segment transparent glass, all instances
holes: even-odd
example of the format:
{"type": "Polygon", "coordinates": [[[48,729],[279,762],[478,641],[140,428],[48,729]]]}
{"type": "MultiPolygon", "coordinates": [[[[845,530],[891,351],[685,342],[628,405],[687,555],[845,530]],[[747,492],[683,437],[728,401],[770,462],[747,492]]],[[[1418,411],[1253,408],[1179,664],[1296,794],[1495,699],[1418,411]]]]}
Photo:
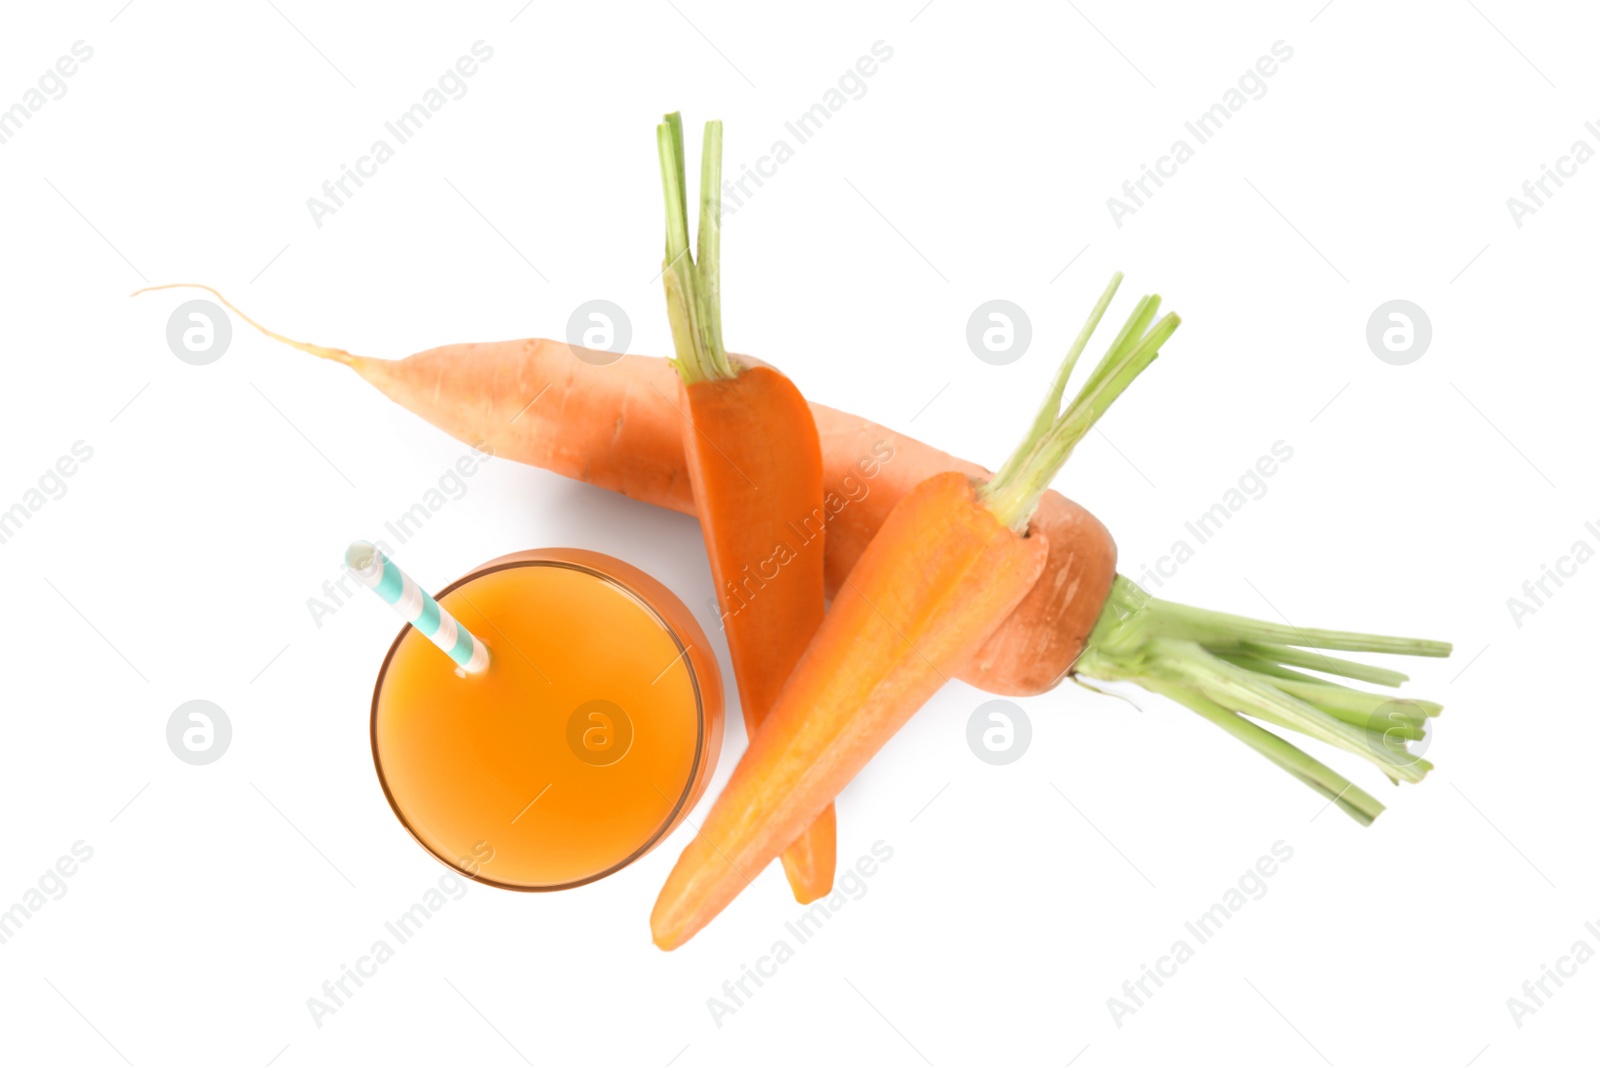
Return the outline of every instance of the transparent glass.
{"type": "Polygon", "coordinates": [[[395,813],[411,835],[439,860],[482,883],[521,891],[547,891],[583,885],[615,872],[648,852],[679,823],[699,799],[716,766],[724,723],[720,673],[704,633],[680,599],[642,571],[612,557],[579,549],[548,549],[505,556],[479,567],[438,593],[439,603],[490,648],[490,667],[470,677],[408,624],[396,638],[380,670],[372,701],[371,738],[378,778],[395,813]]]}

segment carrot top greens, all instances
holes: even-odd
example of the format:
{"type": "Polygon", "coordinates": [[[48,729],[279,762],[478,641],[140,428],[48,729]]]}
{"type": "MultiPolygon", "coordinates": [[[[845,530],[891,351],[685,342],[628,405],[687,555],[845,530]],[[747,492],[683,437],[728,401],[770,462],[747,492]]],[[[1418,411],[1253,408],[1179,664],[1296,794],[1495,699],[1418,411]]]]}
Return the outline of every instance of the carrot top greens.
{"type": "Polygon", "coordinates": [[[1151,326],[1161,299],[1153,294],[1142,298],[1098,365],[1064,411],[1060,406],[1072,371],[1124,277],[1120,272],[1114,275],[1061,364],[1042,405],[1021,444],[996,474],[981,490],[982,498],[997,518],[1019,534],[1025,532],[1040,499],[1077,444],[1137,376],[1155,360],[1161,346],[1180,325],[1181,319],[1172,312],[1151,326]]]}
{"type": "Polygon", "coordinates": [[[735,378],[739,372],[723,349],[720,313],[720,254],[722,122],[707,121],[703,138],[697,252],[692,256],[689,247],[685,164],[681,115],[673,111],[656,128],[666,208],[666,249],[662,275],[667,295],[668,310],[677,358],[671,361],[686,384],[710,380],[735,378]]]}
{"type": "MultiPolygon", "coordinates": [[[[1081,678],[1133,682],[1190,708],[1265,755],[1361,823],[1369,825],[1384,808],[1373,796],[1261,724],[1297,732],[1368,759],[1392,781],[1420,782],[1432,765],[1407,745],[1426,738],[1426,721],[1442,711],[1439,703],[1393,698],[1329,680],[1320,674],[1394,687],[1407,679],[1400,672],[1330,656],[1322,649],[1442,657],[1452,650],[1448,643],[1280,625],[1176,604],[1151,597],[1130,580],[1118,574],[1096,624],[1070,673],[1081,678]]],[[[1154,359],[1181,321],[1172,313],[1156,321],[1160,297],[1143,297],[1073,400],[1062,410],[1067,381],[1122,281],[1120,272],[1111,280],[1064,359],[1022,443],[979,493],[993,514],[1018,534],[1025,532],[1039,500],[1076,445],[1111,404],[1154,359]]]]}
{"type": "Polygon", "coordinates": [[[1419,782],[1433,766],[1406,745],[1424,739],[1426,722],[1443,710],[1437,703],[1368,692],[1291,668],[1394,687],[1408,679],[1403,673],[1324,654],[1323,649],[1437,657],[1449,656],[1452,646],[1444,642],[1295,627],[1190,607],[1153,598],[1120,574],[1073,672],[1078,675],[1108,681],[1131,681],[1186,706],[1251,746],[1362,824],[1370,824],[1385,806],[1329,767],[1255,721],[1298,732],[1360,756],[1375,764],[1392,782],[1419,782]]]}

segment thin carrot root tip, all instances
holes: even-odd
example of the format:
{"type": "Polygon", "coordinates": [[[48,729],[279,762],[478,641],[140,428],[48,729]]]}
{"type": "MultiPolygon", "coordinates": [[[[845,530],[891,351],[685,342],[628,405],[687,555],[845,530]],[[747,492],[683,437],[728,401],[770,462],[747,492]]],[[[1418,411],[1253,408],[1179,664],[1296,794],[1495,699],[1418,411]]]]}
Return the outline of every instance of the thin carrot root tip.
{"type": "Polygon", "coordinates": [[[1408,744],[1427,739],[1427,721],[1443,710],[1438,703],[1367,692],[1317,675],[1330,675],[1394,687],[1407,679],[1402,673],[1329,655],[1324,650],[1443,657],[1453,651],[1449,643],[1281,625],[1165,602],[1151,596],[1120,574],[1075,669],[1077,674],[1106,681],[1130,681],[1184,705],[1251,746],[1365,826],[1385,809],[1375,798],[1260,723],[1303,734],[1365,758],[1393,782],[1420,782],[1433,766],[1408,744]]]}
{"type": "Polygon", "coordinates": [[[155,291],[184,288],[201,290],[211,294],[226,308],[270,339],[316,356],[353,366],[363,358],[341,349],[332,348],[295,340],[271,330],[252,319],[214,288],[200,283],[171,283],[140,288],[129,295],[135,296],[155,291]]]}
{"type": "Polygon", "coordinates": [[[791,882],[791,890],[796,902],[801,905],[809,905],[829,895],[831,888],[815,887],[791,882]]]}

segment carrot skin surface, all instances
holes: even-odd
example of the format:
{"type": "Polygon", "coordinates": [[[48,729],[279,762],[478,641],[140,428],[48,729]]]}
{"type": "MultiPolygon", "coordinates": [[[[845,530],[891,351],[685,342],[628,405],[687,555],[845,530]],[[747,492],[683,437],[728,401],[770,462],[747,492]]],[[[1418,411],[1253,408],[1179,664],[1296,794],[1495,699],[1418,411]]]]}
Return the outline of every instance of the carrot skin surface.
{"type": "MultiPolygon", "coordinates": [[[[824,619],[824,553],[826,517],[820,444],[809,406],[790,380],[768,366],[751,366],[733,378],[698,382],[681,386],[687,409],[680,430],[690,483],[697,502],[748,736],[755,737],[790,673],[824,619]]],[[[783,865],[795,896],[803,904],[831,892],[834,869],[835,818],[831,806],[783,852],[783,865]]]]}
{"type": "MultiPolygon", "coordinates": [[[[511,459],[687,514],[697,514],[683,449],[678,376],[663,358],[576,350],[562,342],[536,339],[443,346],[394,361],[352,356],[343,361],[391,399],[460,440],[511,459]]],[[[958,675],[984,691],[1004,695],[1032,695],[1050,690],[1066,676],[1092,630],[1115,577],[1116,547],[1107,529],[1084,508],[1053,490],[1043,496],[1032,524],[1050,541],[1050,559],[1037,584],[958,675]]],[[[818,404],[811,404],[823,451],[824,485],[830,513],[826,549],[826,588],[834,595],[894,505],[928,476],[947,469],[982,478],[985,469],[864,419],[818,404]]]]}
{"type": "Polygon", "coordinates": [[[977,498],[973,480],[955,471],[929,477],[897,504],[839,592],[827,616],[703,824],[674,867],[652,913],[653,940],[665,950],[680,946],[719,912],[817,816],[962,663],[966,663],[1034,585],[1046,565],[1049,547],[1043,534],[1016,535],[999,522],[977,498]]]}

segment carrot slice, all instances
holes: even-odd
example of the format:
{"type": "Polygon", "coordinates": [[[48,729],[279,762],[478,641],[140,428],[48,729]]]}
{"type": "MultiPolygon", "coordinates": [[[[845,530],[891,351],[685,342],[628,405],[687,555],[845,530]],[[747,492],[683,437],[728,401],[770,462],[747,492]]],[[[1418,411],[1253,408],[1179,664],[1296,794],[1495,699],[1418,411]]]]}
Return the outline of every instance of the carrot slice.
{"type": "MultiPolygon", "coordinates": [[[[721,123],[707,122],[703,142],[698,257],[689,251],[681,120],[675,112],[657,130],[667,214],[667,239],[663,275],[685,405],[682,436],[688,474],[701,522],[747,730],[754,739],[789,675],[824,619],[825,512],[821,443],[807,403],[791,381],[771,367],[734,362],[722,348],[719,292],[721,123]]],[[[807,904],[831,892],[835,869],[835,817],[831,804],[817,810],[784,841],[783,865],[795,899],[807,904]]]]}
{"type": "Polygon", "coordinates": [[[995,478],[980,485],[961,472],[946,472],[927,479],[897,504],[858,561],[818,632],[701,828],[680,857],[658,898],[651,919],[653,939],[664,950],[682,945],[726,906],[764,865],[819,813],[952,673],[965,663],[1026,596],[1047,564],[1047,538],[1030,524],[1040,498],[1078,441],[1155,356],[1179,323],[1172,314],[1148,330],[1159,300],[1146,297],[1071,405],[1060,411],[1068,375],[1120,283],[1119,274],[1107,289],[1071,350],[1024,442],[995,478]]]}

